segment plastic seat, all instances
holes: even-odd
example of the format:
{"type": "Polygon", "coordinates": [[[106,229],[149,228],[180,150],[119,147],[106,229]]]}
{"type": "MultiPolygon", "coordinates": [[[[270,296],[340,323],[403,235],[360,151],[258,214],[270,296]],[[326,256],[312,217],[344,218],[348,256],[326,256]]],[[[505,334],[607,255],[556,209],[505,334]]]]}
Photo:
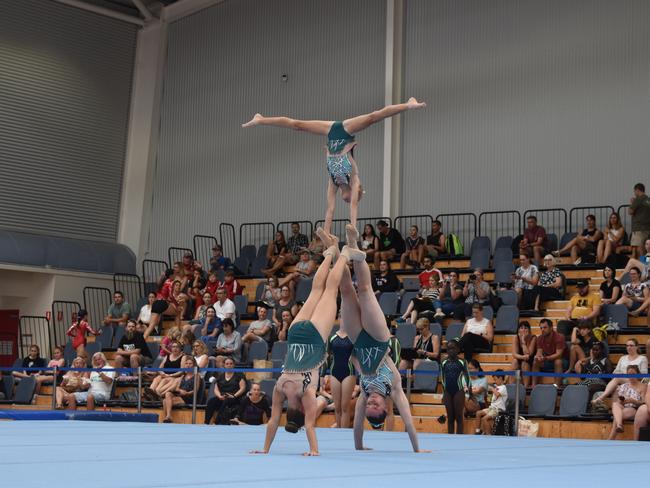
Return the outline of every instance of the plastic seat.
{"type": "Polygon", "coordinates": [[[439,364],[435,361],[423,361],[418,364],[414,371],[413,380],[413,389],[417,391],[430,392],[435,392],[437,388],[438,377],[439,373],[439,364]]]}
{"type": "Polygon", "coordinates": [[[13,399],[8,399],[0,401],[0,402],[5,404],[9,403],[22,404],[31,404],[35,389],[36,383],[36,379],[32,376],[28,376],[24,378],[21,378],[16,387],[15,387],[13,399]]]}
{"type": "Polygon", "coordinates": [[[577,236],[577,232],[567,232],[562,235],[562,236],[560,240],[559,249],[561,249],[568,243],[577,236]]]}
{"type": "Polygon", "coordinates": [[[160,344],[157,342],[147,342],[147,345],[152,358],[157,358],[160,352],[160,344]]]}
{"type": "Polygon", "coordinates": [[[311,292],[313,280],[311,279],[300,279],[296,287],[295,297],[295,301],[299,303],[304,303],[308,298],[311,292]]]}
{"type": "Polygon", "coordinates": [[[445,336],[447,343],[451,340],[460,338],[462,331],[464,327],[464,324],[459,322],[448,324],[445,336]]]}
{"type": "Polygon", "coordinates": [[[262,270],[266,268],[267,264],[267,260],[265,256],[258,256],[251,262],[249,274],[254,277],[264,277],[264,274],[262,270]]]}
{"type": "Polygon", "coordinates": [[[589,388],[585,385],[569,385],[564,390],[561,397],[559,411],[559,417],[567,418],[572,417],[578,417],[586,413],[589,399],[589,388]]]}
{"type": "Polygon", "coordinates": [[[546,416],[554,414],[557,395],[557,388],[553,385],[537,384],[531,392],[527,416],[546,416]]]}
{"type": "Polygon", "coordinates": [[[518,300],[517,293],[513,290],[500,290],[497,295],[501,298],[503,305],[508,305],[517,306],[518,300]]]}
{"type": "Polygon", "coordinates": [[[239,275],[247,275],[249,270],[250,264],[250,260],[244,256],[239,256],[234,261],[233,265],[235,269],[235,273],[239,275]]]}
{"type": "Polygon", "coordinates": [[[497,250],[502,249],[508,249],[512,250],[512,245],[514,240],[512,236],[499,236],[495,244],[495,255],[497,250]]]}
{"type": "Polygon", "coordinates": [[[611,319],[613,322],[618,323],[619,328],[626,328],[628,325],[628,310],[626,306],[621,304],[605,304],[603,308],[603,313],[606,323],[611,319]]]}
{"type": "Polygon", "coordinates": [[[107,345],[107,347],[111,347],[114,331],[114,326],[103,326],[100,331],[100,334],[95,339],[101,341],[102,345],[107,345]]]}
{"type": "Polygon", "coordinates": [[[495,323],[495,332],[516,333],[519,321],[519,310],[516,306],[510,305],[504,305],[499,308],[495,323]]]}
{"type": "Polygon", "coordinates": [[[273,395],[273,391],[275,387],[276,381],[275,379],[264,379],[259,382],[260,387],[262,391],[267,397],[269,401],[272,399],[273,395]]]}
{"type": "Polygon", "coordinates": [[[491,321],[494,317],[494,311],[491,305],[484,305],[483,308],[483,312],[484,318],[485,318],[491,321]]]}
{"type": "Polygon", "coordinates": [[[411,301],[417,296],[418,292],[414,291],[407,291],[402,295],[400,305],[399,311],[400,315],[403,315],[406,311],[411,301]]]}
{"type": "Polygon", "coordinates": [[[248,312],[248,297],[245,295],[235,295],[233,299],[233,300],[236,310],[240,315],[249,313],[248,312]]]}
{"type": "Polygon", "coordinates": [[[102,351],[102,342],[96,339],[95,342],[90,342],[86,344],[85,348],[87,356],[87,361],[88,367],[92,367],[92,356],[96,353],[102,351]]]}
{"type": "Polygon", "coordinates": [[[503,261],[495,261],[494,266],[495,272],[494,281],[498,283],[512,283],[512,275],[515,270],[512,260],[503,261]]]}
{"type": "Polygon", "coordinates": [[[409,277],[410,278],[405,278],[402,282],[402,288],[406,291],[418,291],[420,288],[420,283],[419,278],[409,277]]]}
{"type": "Polygon", "coordinates": [[[481,269],[485,269],[489,268],[490,252],[489,248],[477,248],[472,251],[470,261],[470,267],[473,269],[479,268],[481,269]]]}
{"type": "Polygon", "coordinates": [[[120,341],[124,335],[125,332],[124,327],[120,326],[116,326],[115,329],[112,342],[112,348],[115,349],[118,347],[120,341]]]}
{"type": "Polygon", "coordinates": [[[553,251],[558,249],[558,238],[556,234],[554,233],[551,233],[547,234],[547,244],[548,248],[547,251],[553,251]]]}
{"type": "Polygon", "coordinates": [[[255,296],[255,300],[259,302],[260,301],[261,301],[264,290],[265,285],[266,285],[265,281],[260,281],[262,282],[259,282],[256,288],[255,296]]]}
{"type": "Polygon", "coordinates": [[[442,327],[440,323],[431,323],[430,326],[430,330],[432,334],[432,335],[437,336],[440,338],[442,337],[442,327]]]}
{"type": "Polygon", "coordinates": [[[513,258],[513,254],[512,250],[509,246],[508,248],[497,248],[494,253],[493,258],[494,263],[501,262],[512,262],[513,258]]]}
{"type": "Polygon", "coordinates": [[[248,352],[248,362],[251,363],[255,360],[266,360],[268,356],[268,346],[266,342],[258,341],[250,344],[248,352]]]}
{"type": "Polygon", "coordinates": [[[414,324],[410,323],[401,323],[397,328],[395,334],[396,337],[399,341],[403,349],[408,349],[412,348],[416,334],[416,328],[414,324]]]}
{"type": "Polygon", "coordinates": [[[478,236],[473,239],[470,248],[470,255],[473,255],[474,251],[481,249],[487,249],[489,254],[491,247],[491,242],[489,236],[478,236]]]}
{"type": "Polygon", "coordinates": [[[394,315],[397,313],[397,309],[399,298],[399,294],[396,292],[386,292],[381,294],[378,301],[382,311],[386,315],[394,315]]]}
{"type": "MultiPolygon", "coordinates": [[[[515,413],[516,384],[507,384],[506,386],[508,398],[506,406],[506,413],[515,413]]],[[[520,383],[519,388],[519,412],[523,413],[524,409],[524,403],[526,396],[526,389],[524,385],[520,383]]]]}
{"type": "Polygon", "coordinates": [[[280,360],[284,362],[287,352],[288,348],[288,343],[285,341],[276,341],[273,345],[271,349],[271,360],[280,360]]]}
{"type": "Polygon", "coordinates": [[[75,350],[72,345],[72,341],[69,341],[65,344],[64,349],[64,358],[66,365],[70,366],[71,365],[73,360],[75,359],[77,354],[75,350]]]}
{"type": "Polygon", "coordinates": [[[254,261],[257,255],[257,250],[255,246],[253,245],[244,245],[246,246],[242,246],[241,251],[240,249],[239,257],[243,257],[245,258],[250,262],[254,261]]]}

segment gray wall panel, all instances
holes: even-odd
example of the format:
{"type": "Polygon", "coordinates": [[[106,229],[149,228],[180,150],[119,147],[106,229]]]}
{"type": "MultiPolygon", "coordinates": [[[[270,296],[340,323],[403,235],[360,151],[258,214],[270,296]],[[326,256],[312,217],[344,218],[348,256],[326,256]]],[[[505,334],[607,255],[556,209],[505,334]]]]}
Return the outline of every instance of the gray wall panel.
{"type": "Polygon", "coordinates": [[[406,0],[405,91],[429,101],[429,109],[408,115],[403,121],[403,213],[502,210],[558,206],[568,208],[581,205],[627,203],[635,181],[648,181],[650,102],[650,2],[642,0],[571,0],[496,0],[406,0]]]}
{"type": "Polygon", "coordinates": [[[136,38],[135,26],[46,0],[3,0],[0,4],[0,169],[0,227],[56,235],[114,241],[117,233],[136,38]]]}
{"type": "MultiPolygon", "coordinates": [[[[324,217],[327,177],[324,155],[325,138],[274,128],[265,127],[243,130],[239,126],[257,111],[269,115],[287,115],[298,118],[336,120],[383,106],[385,53],[385,1],[370,0],[350,2],[343,0],[272,0],[266,1],[241,0],[225,2],[170,25],[161,120],[161,135],[158,150],[149,244],[149,256],[165,256],[169,245],[188,245],[194,233],[216,234],[218,222],[279,221],[297,218],[316,220],[324,217]],[[280,81],[283,73],[288,75],[287,83],[280,81]]],[[[360,205],[360,215],[378,214],[381,209],[383,127],[378,124],[358,136],[359,147],[355,152],[367,193],[360,205]]],[[[348,210],[339,198],[337,212],[341,217],[348,210]]]]}

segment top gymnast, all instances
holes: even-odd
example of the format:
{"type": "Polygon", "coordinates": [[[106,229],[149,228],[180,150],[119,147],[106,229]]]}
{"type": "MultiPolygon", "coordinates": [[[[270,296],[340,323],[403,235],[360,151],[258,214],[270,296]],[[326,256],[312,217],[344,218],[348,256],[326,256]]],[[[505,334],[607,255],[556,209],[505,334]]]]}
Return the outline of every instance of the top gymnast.
{"type": "Polygon", "coordinates": [[[358,202],[363,192],[358,167],[353,156],[353,149],[356,145],[354,135],[376,123],[410,109],[418,109],[427,105],[411,97],[406,103],[391,105],[370,113],[339,121],[327,121],[313,120],[309,121],[297,120],[286,117],[265,117],[258,113],[248,122],[241,126],[245,128],[260,125],[268,125],[305,131],[313,134],[327,135],[328,140],[326,149],[328,173],[330,177],[327,194],[327,209],[324,227],[325,234],[331,233],[331,225],[335,208],[337,190],[341,188],[341,195],[344,201],[350,203],[350,218],[352,226],[356,227],[358,202]]]}

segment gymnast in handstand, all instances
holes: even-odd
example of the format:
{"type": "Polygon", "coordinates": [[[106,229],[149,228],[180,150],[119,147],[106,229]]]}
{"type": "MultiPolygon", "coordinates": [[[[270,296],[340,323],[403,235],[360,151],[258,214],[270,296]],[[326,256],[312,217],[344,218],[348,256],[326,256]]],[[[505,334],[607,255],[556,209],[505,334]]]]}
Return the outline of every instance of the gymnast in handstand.
{"type": "Polygon", "coordinates": [[[360,374],[361,393],[356,405],[354,420],[354,441],[356,450],[368,450],[363,443],[364,417],[375,430],[382,428],[393,402],[398,409],[410,439],[414,452],[431,452],[420,449],[408,401],[402,389],[400,374],[388,353],[390,335],[385,318],[372,289],[370,270],[365,259],[365,253],[357,249],[358,231],[348,223],[346,230],[348,245],[346,254],[352,260],[357,280],[358,295],[354,289],[348,267],[344,269],[340,285],[341,297],[341,329],[347,333],[354,345],[352,360],[360,374]]]}
{"type": "Polygon", "coordinates": [[[285,430],[294,434],[304,425],[309,445],[309,452],[303,454],[310,457],[319,455],[315,426],[318,410],[316,393],[318,389],[319,369],[327,357],[327,343],[336,319],[338,290],[343,271],[348,269],[347,247],[339,253],[337,238],[326,234],[319,228],[319,235],[328,248],[323,254],[324,258],[315,275],[310,295],[290,326],[287,339],[288,349],[283,371],[275,386],[273,393],[271,417],[267,425],[266,436],[263,450],[250,452],[254,454],[268,454],[281,418],[285,398],[288,402],[285,430]],[[330,265],[336,262],[330,271],[330,265]]]}
{"type": "Polygon", "coordinates": [[[373,112],[340,121],[298,120],[285,117],[265,117],[258,113],[248,122],[241,126],[245,128],[260,125],[268,125],[304,131],[314,134],[327,136],[326,154],[327,158],[327,169],[330,176],[327,193],[327,209],[324,227],[325,234],[331,233],[331,225],[336,203],[336,194],[340,188],[343,200],[350,204],[350,216],[351,224],[356,227],[358,208],[358,201],[362,198],[363,191],[358,168],[353,155],[353,150],[356,144],[354,135],[376,123],[410,109],[415,109],[425,107],[426,103],[418,102],[413,96],[405,103],[390,105],[373,112]]]}

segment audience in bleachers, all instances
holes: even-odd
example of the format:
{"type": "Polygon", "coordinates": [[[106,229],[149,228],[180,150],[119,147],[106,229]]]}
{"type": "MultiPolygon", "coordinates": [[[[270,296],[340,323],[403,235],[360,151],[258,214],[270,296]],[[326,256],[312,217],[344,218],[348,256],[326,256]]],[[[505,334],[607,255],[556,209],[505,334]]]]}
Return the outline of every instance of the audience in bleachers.
{"type": "MultiPolygon", "coordinates": [[[[623,421],[626,420],[634,419],[638,408],[645,403],[645,399],[647,388],[647,384],[643,383],[637,378],[626,378],[618,386],[612,401],[612,414],[613,418],[612,427],[608,439],[612,440],[616,438],[617,434],[623,432],[623,421]]],[[[640,368],[636,365],[629,365],[624,374],[640,374],[640,368]]]]}
{"type": "MultiPolygon", "coordinates": [[[[613,372],[615,374],[625,374],[628,367],[632,365],[638,367],[641,374],[648,374],[648,361],[647,357],[639,353],[639,341],[635,338],[631,338],[626,341],[626,348],[627,354],[623,355],[619,360],[616,367],[613,372]]],[[[613,378],[607,385],[602,395],[593,399],[591,403],[598,403],[609,397],[622,382],[622,379],[618,378],[613,378]]]]}
{"type": "Polygon", "coordinates": [[[232,265],[231,260],[223,255],[223,249],[221,245],[217,244],[212,249],[212,255],[209,262],[211,272],[224,271],[232,269],[232,265]]]}
{"type": "MultiPolygon", "coordinates": [[[[565,246],[558,250],[553,252],[553,256],[560,256],[569,252],[572,260],[576,266],[582,262],[582,255],[589,255],[596,256],[597,246],[603,237],[603,233],[596,227],[596,217],[591,214],[586,216],[586,227],[574,238],[567,242],[565,246]]],[[[594,263],[594,258],[590,261],[594,263]]]]}
{"type": "Polygon", "coordinates": [[[634,419],[634,440],[640,440],[640,431],[641,429],[650,425],[650,388],[646,388],[645,403],[638,408],[634,419]]]}
{"type": "Polygon", "coordinates": [[[637,259],[632,258],[628,262],[624,270],[624,273],[628,273],[634,267],[638,268],[641,272],[642,279],[646,280],[650,280],[650,276],[648,272],[650,268],[650,237],[644,241],[644,253],[637,259]]]}
{"type": "Polygon", "coordinates": [[[268,398],[262,391],[259,383],[252,383],[249,393],[243,396],[239,404],[239,408],[236,416],[231,421],[231,423],[241,425],[260,425],[270,418],[271,414],[271,403],[272,399],[268,398]]]}
{"type": "MultiPolygon", "coordinates": [[[[183,373],[181,377],[177,378],[173,388],[165,392],[163,399],[163,403],[164,423],[172,423],[172,410],[175,405],[191,405],[193,401],[195,387],[198,388],[197,392],[202,390],[203,386],[203,381],[199,378],[195,378],[194,371],[188,371],[183,373]]],[[[197,365],[193,356],[189,355],[184,355],[181,362],[181,367],[185,369],[193,368],[197,365]]]]}
{"type": "Polygon", "coordinates": [[[295,317],[298,312],[298,306],[294,299],[294,294],[290,288],[286,285],[280,288],[280,296],[275,305],[272,319],[277,328],[281,321],[282,313],[286,310],[290,311],[291,315],[295,317]]]}
{"type": "Polygon", "coordinates": [[[638,258],[644,252],[643,247],[645,241],[650,238],[650,197],[645,192],[645,186],[641,183],[637,183],[634,187],[634,195],[630,200],[630,206],[627,211],[631,216],[631,229],[632,233],[630,237],[630,245],[632,248],[632,258],[638,258]]]}
{"type": "Polygon", "coordinates": [[[519,243],[520,254],[525,254],[528,256],[533,258],[536,263],[540,263],[542,259],[542,256],[548,253],[548,241],[546,232],[544,227],[538,225],[537,216],[530,216],[526,218],[527,226],[524,232],[523,237],[519,243]]]}
{"type": "Polygon", "coordinates": [[[574,367],[578,361],[582,361],[589,357],[593,345],[599,342],[594,335],[593,330],[593,324],[587,320],[579,320],[577,327],[574,327],[571,334],[569,356],[569,365],[566,373],[574,372],[574,367]]]}
{"type": "Polygon", "coordinates": [[[514,289],[518,296],[518,302],[520,310],[534,310],[537,299],[538,290],[537,286],[539,282],[539,272],[537,266],[531,263],[527,254],[522,254],[519,256],[520,266],[515,270],[514,277],[514,289]]]}
{"type": "Polygon", "coordinates": [[[470,380],[471,396],[470,392],[466,393],[465,404],[465,411],[468,413],[476,413],[478,410],[486,408],[486,394],[488,390],[488,380],[487,376],[479,376],[475,373],[484,372],[478,360],[474,359],[468,360],[468,369],[470,376],[470,380]]]}
{"type": "Polygon", "coordinates": [[[416,334],[412,346],[413,355],[408,358],[403,358],[399,364],[399,370],[416,369],[424,361],[440,361],[440,336],[431,334],[430,325],[430,321],[426,318],[420,318],[415,322],[416,328],[416,334]]]}
{"type": "Polygon", "coordinates": [[[419,235],[419,229],[417,225],[412,225],[409,230],[409,234],[405,240],[405,249],[400,258],[400,267],[405,270],[409,266],[412,268],[419,268],[422,262],[425,252],[425,239],[419,235]]]}
{"type": "MultiPolygon", "coordinates": [[[[47,384],[53,384],[54,375],[53,371],[44,370],[38,372],[34,375],[36,382],[34,393],[37,396],[40,392],[42,385],[47,384]]],[[[53,358],[48,362],[47,367],[52,368],[56,367],[60,368],[65,366],[64,352],[62,347],[56,346],[53,351],[53,358]]]]}
{"type": "Polygon", "coordinates": [[[603,276],[604,280],[599,287],[599,292],[602,304],[606,305],[609,304],[615,304],[621,296],[622,290],[621,284],[616,278],[616,269],[611,266],[606,266],[603,270],[603,276]]]}
{"type": "MultiPolygon", "coordinates": [[[[540,320],[540,326],[541,334],[537,337],[536,346],[537,350],[534,357],[532,367],[532,372],[548,372],[563,373],[566,369],[568,362],[565,358],[565,337],[560,333],[555,331],[553,327],[553,322],[549,319],[545,318],[540,320]]],[[[532,385],[535,386],[538,381],[538,377],[532,377],[532,385]]],[[[561,384],[560,378],[556,378],[556,384],[561,384]]]]}
{"type": "MultiPolygon", "coordinates": [[[[157,401],[164,397],[166,392],[174,387],[175,381],[182,373],[170,371],[160,371],[153,374],[153,380],[150,386],[144,389],[143,394],[146,401],[157,401]]],[[[181,364],[183,355],[183,347],[179,341],[173,341],[170,346],[170,353],[164,357],[159,366],[160,368],[172,370],[181,368],[181,364]]]]}
{"type": "Polygon", "coordinates": [[[294,318],[290,310],[283,310],[281,315],[279,324],[274,324],[277,335],[279,341],[287,341],[288,330],[294,318]]]}
{"type": "MultiPolygon", "coordinates": [[[[623,286],[621,298],[615,303],[627,306],[630,316],[639,316],[642,312],[647,314],[650,307],[650,289],[647,283],[641,281],[641,273],[640,269],[636,267],[632,267],[628,273],[631,281],[623,286]]],[[[648,320],[650,324],[650,315],[648,315],[648,320]]]]}
{"type": "Polygon", "coordinates": [[[234,302],[227,298],[227,294],[225,288],[218,288],[216,295],[217,300],[212,305],[216,312],[217,317],[223,322],[226,319],[231,319],[235,324],[236,318],[236,308],[234,302]]]}
{"type": "Polygon", "coordinates": [[[104,319],[103,324],[106,326],[126,326],[126,323],[131,314],[131,308],[129,304],[124,301],[124,294],[120,291],[114,291],[113,302],[109,307],[106,316],[104,319]]]}
{"type": "MultiPolygon", "coordinates": [[[[205,342],[201,340],[196,340],[192,345],[192,354],[198,367],[201,368],[207,368],[209,364],[209,355],[208,348],[205,342]]],[[[205,377],[205,372],[200,372],[201,377],[205,377]]]]}
{"type": "Polygon", "coordinates": [[[149,326],[151,319],[152,308],[153,304],[156,300],[156,295],[153,291],[147,294],[147,303],[142,306],[139,312],[137,319],[137,323],[145,326],[145,330],[149,326]]]}
{"type": "Polygon", "coordinates": [[[99,371],[91,371],[88,378],[88,383],[89,387],[87,391],[79,391],[72,393],[72,399],[66,398],[69,408],[76,409],[77,404],[86,402],[86,410],[94,410],[97,404],[102,404],[110,400],[113,384],[116,374],[112,367],[108,363],[105,356],[102,352],[98,352],[92,355],[92,368],[99,371]]]}
{"type": "Polygon", "coordinates": [[[459,281],[459,276],[457,270],[451,270],[444,280],[444,284],[441,290],[440,299],[442,303],[442,310],[445,315],[453,315],[458,308],[463,309],[465,300],[463,285],[459,281]]]}
{"type": "Polygon", "coordinates": [[[387,292],[397,292],[401,286],[399,280],[396,275],[392,270],[388,261],[382,259],[379,264],[378,271],[374,272],[372,278],[373,279],[372,284],[373,289],[376,295],[387,292]]]}
{"type": "Polygon", "coordinates": [[[435,312],[434,317],[437,319],[445,316],[442,310],[442,303],[440,299],[441,287],[437,274],[431,274],[427,286],[421,288],[416,296],[410,302],[405,312],[402,316],[402,320],[407,320],[415,324],[419,315],[425,312],[435,312]]]}
{"type": "Polygon", "coordinates": [[[440,255],[447,254],[446,241],[446,237],[442,230],[442,223],[438,220],[433,220],[431,227],[431,232],[426,239],[426,247],[428,255],[434,258],[440,255]]]}
{"type": "MultiPolygon", "coordinates": [[[[418,278],[420,282],[420,286],[424,288],[428,286],[430,282],[429,279],[432,274],[436,274],[438,277],[440,283],[442,283],[444,279],[443,273],[438,269],[434,267],[434,259],[429,256],[425,256],[422,261],[422,265],[424,269],[418,274],[418,278]]],[[[456,272],[456,277],[458,277],[457,274],[456,272]]]]}
{"type": "Polygon", "coordinates": [[[220,284],[217,272],[211,271],[208,276],[208,281],[207,279],[206,285],[202,293],[210,293],[212,300],[211,304],[216,297],[216,292],[220,284]]]}
{"type": "MultiPolygon", "coordinates": [[[[601,342],[595,342],[592,346],[588,357],[582,359],[576,362],[575,367],[575,372],[579,374],[581,373],[599,375],[612,373],[614,368],[605,351],[605,345],[601,342]]],[[[594,393],[605,390],[608,382],[602,378],[584,378],[578,384],[587,386],[589,390],[589,399],[593,397],[594,393]]]]}
{"type": "Polygon", "coordinates": [[[487,352],[491,351],[494,337],[494,328],[491,321],[484,317],[483,312],[483,306],[479,303],[472,304],[472,317],[467,320],[462,331],[458,344],[461,352],[463,352],[466,360],[471,360],[475,352],[487,352]]]}
{"type": "Polygon", "coordinates": [[[285,265],[295,265],[299,260],[301,252],[307,249],[309,245],[309,239],[306,235],[301,233],[300,223],[294,222],[291,225],[291,235],[287,240],[287,253],[285,257],[285,265]]]}
{"type": "Polygon", "coordinates": [[[240,362],[242,345],[241,335],[235,329],[234,323],[231,318],[227,318],[222,321],[222,332],[218,337],[216,345],[216,349],[217,357],[223,360],[228,357],[232,358],[236,362],[240,362]]]}
{"type": "Polygon", "coordinates": [[[231,270],[226,271],[224,276],[224,280],[219,282],[217,290],[220,288],[226,289],[226,295],[229,300],[234,300],[235,295],[241,295],[243,291],[243,288],[240,284],[235,277],[235,273],[231,270]]]}
{"type": "MultiPolygon", "coordinates": [[[[242,373],[231,371],[226,371],[218,374],[212,386],[214,394],[207,402],[204,421],[206,425],[210,424],[216,413],[216,424],[227,424],[239,413],[239,405],[246,392],[246,379],[242,373]]],[[[230,357],[224,360],[224,368],[232,370],[235,366],[235,361],[230,357]]]]}
{"type": "Polygon", "coordinates": [[[181,335],[182,335],[180,328],[174,326],[169,328],[166,335],[162,339],[160,343],[159,357],[163,359],[169,356],[172,352],[171,345],[172,347],[173,342],[178,342],[180,346],[181,335]]]}
{"type": "Polygon", "coordinates": [[[596,262],[602,264],[608,262],[609,257],[614,253],[618,253],[624,243],[625,234],[625,230],[621,223],[620,217],[618,213],[614,212],[610,214],[607,225],[603,231],[603,238],[597,243],[596,258],[596,262]]]}
{"type": "Polygon", "coordinates": [[[267,276],[274,275],[281,270],[285,263],[285,257],[288,252],[286,239],[283,231],[277,231],[275,235],[275,239],[269,242],[267,246],[267,266],[269,266],[261,271],[267,276]]]}
{"type": "Polygon", "coordinates": [[[212,294],[206,290],[202,295],[202,304],[195,308],[193,320],[189,322],[192,324],[197,324],[201,322],[206,316],[208,308],[215,309],[212,307],[213,303],[212,294]]]}
{"type": "Polygon", "coordinates": [[[537,291],[536,302],[534,308],[536,310],[540,310],[540,306],[544,301],[563,300],[562,292],[563,282],[563,276],[559,269],[556,267],[555,260],[552,255],[548,254],[544,258],[544,264],[547,268],[539,274],[539,279],[537,287],[537,291]]]}
{"type": "Polygon", "coordinates": [[[579,320],[589,322],[593,324],[600,314],[602,304],[600,294],[590,291],[590,285],[588,279],[579,279],[576,284],[578,292],[570,298],[569,304],[565,312],[564,319],[558,322],[558,331],[565,335],[569,336],[579,320]]]}
{"type": "Polygon", "coordinates": [[[206,307],[205,316],[200,320],[196,329],[195,335],[199,335],[202,341],[207,342],[216,341],[218,335],[221,331],[222,325],[222,321],[217,316],[216,311],[213,306],[206,307]]]}
{"type": "Polygon", "coordinates": [[[463,295],[465,298],[465,302],[463,307],[458,307],[455,312],[456,319],[463,320],[472,316],[472,309],[474,304],[489,305],[491,298],[491,290],[489,284],[484,279],[484,275],[483,270],[476,268],[465,283],[463,289],[463,295]]]}
{"type": "MultiPolygon", "coordinates": [[[[511,350],[512,359],[511,370],[530,371],[537,351],[537,337],[532,333],[530,324],[526,321],[523,321],[518,324],[517,334],[513,336],[511,350]]],[[[522,376],[522,382],[527,388],[530,383],[530,376],[522,376]]]]}
{"type": "Polygon", "coordinates": [[[269,308],[274,308],[280,299],[281,293],[281,288],[279,287],[278,278],[274,276],[269,276],[263,286],[260,297],[260,301],[269,308]]]}
{"type": "Polygon", "coordinates": [[[304,250],[299,253],[299,260],[296,264],[293,272],[288,273],[285,277],[280,280],[280,286],[288,285],[291,289],[295,289],[300,280],[312,278],[317,268],[315,261],[310,259],[310,255],[308,250],[304,250]]]}
{"type": "MultiPolygon", "coordinates": [[[[83,391],[89,387],[89,372],[69,370],[63,376],[60,385],[55,388],[55,409],[63,409],[66,405],[70,405],[73,410],[76,406],[76,401],[74,393],[83,391]]],[[[73,368],[86,368],[86,359],[82,357],[76,357],[70,366],[73,368]]]]}
{"type": "Polygon", "coordinates": [[[77,312],[76,322],[75,320],[66,332],[66,336],[72,338],[72,347],[76,352],[77,356],[86,357],[85,347],[87,343],[87,333],[95,336],[99,335],[99,331],[93,329],[87,321],[88,312],[82,309],[77,312]]]}
{"type": "Polygon", "coordinates": [[[374,256],[379,250],[379,239],[373,225],[369,224],[366,224],[361,235],[360,247],[366,254],[368,261],[374,262],[374,256]]]}
{"type": "Polygon", "coordinates": [[[146,342],[146,332],[144,336],[136,331],[136,322],[130,319],[127,323],[125,333],[120,340],[115,354],[114,361],[115,368],[137,368],[142,366],[146,366],[152,363],[153,359],[146,342]]]}
{"type": "Polygon", "coordinates": [[[268,312],[266,307],[261,306],[257,308],[257,320],[251,322],[246,333],[242,336],[242,343],[249,344],[253,342],[264,342],[270,347],[273,329],[273,323],[267,318],[268,312]]]}
{"type": "Polygon", "coordinates": [[[401,254],[405,251],[405,244],[402,236],[397,229],[391,228],[386,221],[380,219],[377,223],[378,236],[379,240],[379,250],[375,252],[373,257],[375,269],[379,268],[380,261],[384,260],[389,262],[401,254]]]}
{"type": "MultiPolygon", "coordinates": [[[[35,368],[46,367],[47,365],[46,359],[40,356],[40,348],[37,344],[32,344],[29,348],[28,356],[23,359],[22,364],[22,368],[35,368]]],[[[11,373],[15,378],[19,379],[38,374],[41,371],[16,370],[11,373]]]]}
{"type": "MultiPolygon", "coordinates": [[[[475,433],[478,434],[491,435],[494,419],[500,414],[505,413],[508,396],[507,389],[504,383],[504,377],[496,374],[493,378],[493,386],[488,386],[488,392],[491,393],[491,401],[488,408],[481,410],[476,413],[476,416],[479,421],[479,428],[477,428],[475,433]]],[[[497,368],[496,372],[501,372],[503,371],[497,368]]]]}

